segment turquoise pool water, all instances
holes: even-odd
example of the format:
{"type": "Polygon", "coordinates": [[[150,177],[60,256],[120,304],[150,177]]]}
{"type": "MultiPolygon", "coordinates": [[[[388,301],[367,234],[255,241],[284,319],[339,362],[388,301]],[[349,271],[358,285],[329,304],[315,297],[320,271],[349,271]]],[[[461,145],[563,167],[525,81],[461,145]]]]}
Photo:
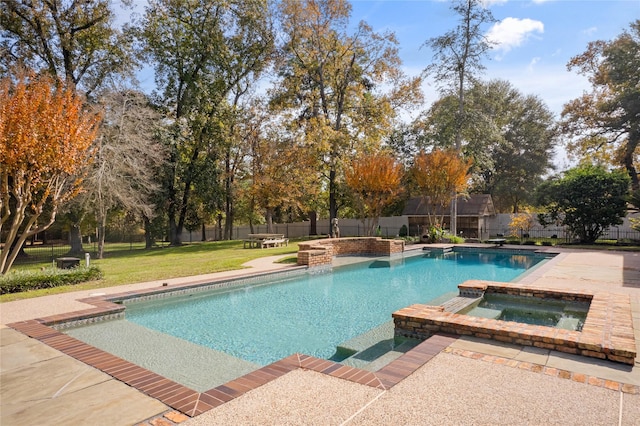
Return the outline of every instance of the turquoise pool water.
{"type": "Polygon", "coordinates": [[[544,258],[536,256],[510,255],[482,253],[457,252],[438,256],[421,255],[390,261],[377,260],[333,269],[331,273],[313,275],[307,274],[258,285],[251,285],[174,297],[154,301],[127,303],[126,321],[234,356],[254,364],[265,365],[297,352],[328,359],[335,353],[337,345],[390,320],[394,311],[414,303],[424,303],[450,292],[457,292],[457,284],[469,279],[482,279],[506,282],[511,281],[544,258]]]}

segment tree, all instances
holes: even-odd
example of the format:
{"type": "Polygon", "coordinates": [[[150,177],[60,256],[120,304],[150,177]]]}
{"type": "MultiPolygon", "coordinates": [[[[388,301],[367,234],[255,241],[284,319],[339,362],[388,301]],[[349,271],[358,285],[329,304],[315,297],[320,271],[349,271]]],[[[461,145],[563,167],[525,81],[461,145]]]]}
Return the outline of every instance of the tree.
{"type": "Polygon", "coordinates": [[[116,208],[120,208],[135,216],[151,219],[155,216],[152,198],[160,189],[156,179],[157,172],[166,159],[166,148],[159,142],[160,114],[151,107],[147,98],[143,93],[128,88],[101,93],[99,104],[103,112],[103,124],[97,142],[95,160],[86,180],[86,198],[96,217],[98,233],[98,259],[103,257],[105,234],[108,212],[116,208]]]}
{"type": "Polygon", "coordinates": [[[599,166],[586,165],[568,170],[562,177],[551,179],[541,185],[537,191],[538,203],[545,208],[546,212],[538,215],[538,219],[543,226],[556,223],[566,226],[572,234],[584,243],[594,243],[609,226],[621,224],[626,212],[630,178],[624,171],[616,170],[610,172],[599,166]]]}
{"type": "MultiPolygon", "coordinates": [[[[168,112],[167,118],[172,126],[169,160],[162,183],[166,200],[171,245],[181,245],[180,235],[185,223],[196,176],[201,171],[202,157],[223,145],[221,128],[229,124],[224,122],[224,114],[228,109],[230,91],[240,83],[257,78],[267,65],[272,53],[273,37],[267,1],[260,0],[212,1],[168,0],[151,0],[146,11],[138,37],[145,46],[146,57],[155,67],[157,85],[162,90],[161,101],[168,112]]],[[[217,167],[218,163],[208,162],[217,167]]]]}
{"type": "MultiPolygon", "coordinates": [[[[122,32],[113,26],[115,15],[111,9],[109,0],[76,1],[66,0],[33,0],[29,1],[3,0],[0,4],[0,24],[2,40],[0,44],[0,68],[6,73],[16,64],[46,72],[76,86],[88,96],[112,76],[125,72],[131,72],[134,62],[130,37],[126,28],[122,32]]],[[[127,6],[128,0],[120,3],[127,6]]]]}
{"type": "MultiPolygon", "coordinates": [[[[466,142],[463,148],[465,156],[472,158],[474,165],[474,176],[473,191],[491,194],[497,208],[502,211],[518,212],[521,205],[533,202],[532,195],[536,186],[542,181],[542,177],[553,167],[551,161],[554,147],[558,140],[557,126],[552,114],[543,102],[535,96],[522,94],[505,80],[494,80],[486,83],[478,82],[466,93],[467,115],[468,119],[460,130],[466,142]]],[[[452,147],[457,127],[455,119],[457,104],[455,97],[451,95],[442,98],[433,104],[427,115],[420,120],[420,147],[452,147]]]]}
{"type": "Polygon", "coordinates": [[[363,21],[351,35],[348,30],[351,7],[346,0],[285,0],[280,3],[281,20],[285,41],[280,51],[279,74],[282,80],[280,86],[272,91],[272,106],[292,114],[291,126],[304,128],[307,144],[323,161],[322,172],[326,180],[321,184],[327,187],[329,195],[329,219],[335,218],[341,205],[340,188],[344,163],[356,152],[362,152],[369,146],[377,147],[384,136],[390,133],[395,115],[394,108],[408,105],[420,99],[419,78],[407,79],[401,71],[396,38],[392,33],[377,34],[363,21]]]}
{"type": "Polygon", "coordinates": [[[259,110],[254,110],[253,123],[246,128],[245,141],[250,145],[248,151],[250,162],[247,172],[247,177],[249,181],[248,190],[244,192],[250,200],[251,210],[260,209],[267,224],[268,232],[273,232],[273,218],[277,209],[302,209],[317,192],[317,158],[304,145],[296,135],[289,132],[282,132],[281,125],[274,120],[269,121],[266,107],[259,110]]]}
{"type": "MultiPolygon", "coordinates": [[[[126,26],[122,30],[114,26],[115,15],[108,0],[79,1],[63,0],[35,0],[29,1],[5,0],[0,3],[0,53],[0,69],[11,75],[13,66],[26,66],[39,72],[48,74],[64,81],[83,93],[88,100],[96,91],[116,76],[131,75],[136,64],[130,31],[126,26]]],[[[70,254],[76,255],[83,252],[81,226],[86,214],[83,204],[74,202],[64,206],[60,216],[70,225],[69,240],[71,247],[70,254]]],[[[124,6],[131,5],[128,0],[119,3],[124,6]]]]}
{"type": "Polygon", "coordinates": [[[469,170],[472,164],[471,160],[461,160],[456,150],[435,150],[429,153],[421,152],[415,157],[411,173],[412,182],[418,192],[422,197],[426,208],[430,226],[442,226],[444,221],[444,211],[451,201],[451,193],[457,194],[465,190],[468,184],[469,176],[469,170]]]}
{"type": "Polygon", "coordinates": [[[355,206],[359,216],[363,222],[367,235],[372,235],[382,213],[383,209],[397,198],[402,190],[403,167],[392,156],[384,153],[374,153],[358,157],[353,160],[345,172],[345,183],[353,193],[356,201],[355,206]]]}
{"type": "Polygon", "coordinates": [[[623,164],[631,179],[633,189],[640,189],[637,167],[639,156],[638,147],[640,137],[640,19],[630,24],[630,31],[625,31],[613,41],[596,41],[589,43],[586,51],[570,60],[568,69],[577,69],[579,73],[587,76],[592,85],[592,91],[565,104],[562,114],[562,130],[566,135],[574,138],[568,145],[569,151],[581,157],[596,157],[603,158],[611,164],[623,164]]]}
{"type": "Polygon", "coordinates": [[[81,188],[81,172],[89,162],[90,147],[96,135],[100,116],[83,111],[83,101],[72,88],[48,77],[30,76],[19,76],[14,86],[10,77],[5,77],[0,84],[0,233],[4,224],[8,224],[8,230],[0,255],[0,273],[4,274],[9,270],[27,238],[48,228],[54,221],[60,204],[74,197],[81,188]]]}
{"type": "Polygon", "coordinates": [[[509,224],[510,236],[522,238],[524,233],[528,233],[534,224],[534,217],[532,213],[526,208],[524,212],[511,215],[511,220],[509,224]]]}
{"type": "MultiPolygon", "coordinates": [[[[439,85],[443,93],[452,93],[451,87],[455,87],[455,93],[457,94],[458,106],[455,118],[455,149],[460,152],[462,145],[462,135],[461,130],[466,119],[465,112],[465,91],[470,83],[474,83],[475,75],[485,69],[482,60],[487,57],[492,45],[482,31],[482,26],[495,21],[494,17],[481,0],[456,0],[451,7],[460,18],[457,26],[443,35],[429,40],[424,44],[434,50],[434,63],[424,69],[428,74],[432,74],[439,85]]],[[[456,234],[456,197],[453,193],[451,207],[451,233],[456,234]]]]}

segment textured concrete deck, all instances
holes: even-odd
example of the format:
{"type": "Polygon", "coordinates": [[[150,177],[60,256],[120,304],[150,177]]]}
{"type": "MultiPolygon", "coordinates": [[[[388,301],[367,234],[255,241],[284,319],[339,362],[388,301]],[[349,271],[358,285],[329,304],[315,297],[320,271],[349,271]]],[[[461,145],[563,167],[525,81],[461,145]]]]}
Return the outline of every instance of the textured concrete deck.
{"type": "MultiPolygon", "coordinates": [[[[184,424],[544,424],[640,424],[639,366],[624,368],[616,364],[474,339],[460,339],[389,390],[378,389],[305,369],[295,369],[285,375],[199,416],[188,420],[184,424]]],[[[148,424],[170,424],[185,420],[162,404],[89,367],[15,331],[2,328],[1,409],[0,424],[133,424],[164,415],[148,424]],[[46,364],[55,360],[58,364],[46,364]]],[[[561,255],[525,277],[522,282],[549,287],[583,289],[628,294],[631,298],[636,341],[640,341],[640,254],[616,252],[588,252],[563,250],[561,255]]],[[[2,324],[88,308],[76,300],[100,292],[118,293],[126,290],[156,286],[160,283],[146,283],[123,287],[8,303],[0,305],[2,324]]],[[[263,267],[272,268],[271,260],[263,260],[263,267]]]]}

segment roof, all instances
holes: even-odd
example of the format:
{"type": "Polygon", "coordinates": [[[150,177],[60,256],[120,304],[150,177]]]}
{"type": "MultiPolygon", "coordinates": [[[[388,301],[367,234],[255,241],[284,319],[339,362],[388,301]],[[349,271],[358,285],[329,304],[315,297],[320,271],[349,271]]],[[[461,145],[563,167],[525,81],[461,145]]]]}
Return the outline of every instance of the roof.
{"type": "MultiPolygon", "coordinates": [[[[468,195],[462,195],[458,196],[457,211],[457,216],[470,216],[475,217],[488,216],[492,216],[496,214],[492,199],[490,194],[472,194],[468,195]]],[[[410,199],[406,204],[402,215],[411,216],[422,216],[427,215],[426,205],[423,197],[416,197],[410,199]]],[[[439,207],[435,214],[447,216],[450,216],[450,204],[444,209],[444,213],[439,207]]]]}

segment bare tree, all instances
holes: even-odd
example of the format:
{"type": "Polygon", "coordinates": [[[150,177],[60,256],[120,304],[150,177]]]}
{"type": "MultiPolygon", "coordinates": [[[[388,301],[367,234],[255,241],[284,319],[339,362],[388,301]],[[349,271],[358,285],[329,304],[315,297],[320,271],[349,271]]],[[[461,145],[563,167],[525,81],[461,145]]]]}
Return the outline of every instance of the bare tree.
{"type": "Polygon", "coordinates": [[[128,89],[106,91],[100,98],[100,105],[104,112],[103,126],[97,143],[94,167],[87,181],[87,194],[90,206],[94,211],[98,227],[98,259],[103,257],[106,222],[109,209],[122,208],[135,215],[139,215],[151,219],[154,215],[154,206],[151,200],[154,193],[160,189],[156,179],[156,171],[166,160],[166,150],[158,137],[161,126],[160,114],[150,106],[147,98],[143,93],[128,89]]]}

